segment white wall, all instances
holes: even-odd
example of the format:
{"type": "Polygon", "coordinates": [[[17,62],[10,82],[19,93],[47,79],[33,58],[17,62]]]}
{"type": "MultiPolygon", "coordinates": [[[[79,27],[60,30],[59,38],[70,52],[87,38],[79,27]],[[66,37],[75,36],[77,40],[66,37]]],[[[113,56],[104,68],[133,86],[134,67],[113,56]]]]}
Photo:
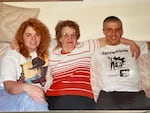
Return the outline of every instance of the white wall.
{"type": "Polygon", "coordinates": [[[68,19],[72,19],[77,22],[80,26],[81,34],[80,40],[85,40],[91,38],[96,38],[101,37],[103,36],[102,29],[102,23],[105,17],[112,15],[118,16],[123,22],[124,26],[124,37],[135,40],[149,40],[150,42],[150,12],[149,14],[150,8],[150,0],[82,0],[84,1],[66,2],[37,2],[4,2],[11,5],[21,6],[25,7],[40,8],[40,14],[39,16],[40,20],[44,22],[48,27],[53,38],[55,35],[54,29],[56,24],[59,20],[68,19]]]}

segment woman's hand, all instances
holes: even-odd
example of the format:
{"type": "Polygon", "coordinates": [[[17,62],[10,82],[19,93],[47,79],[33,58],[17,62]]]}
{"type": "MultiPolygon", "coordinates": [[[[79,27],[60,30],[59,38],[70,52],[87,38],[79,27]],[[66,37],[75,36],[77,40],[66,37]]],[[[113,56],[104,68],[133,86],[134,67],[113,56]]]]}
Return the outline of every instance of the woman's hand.
{"type": "Polygon", "coordinates": [[[45,97],[43,89],[40,88],[40,87],[28,84],[25,84],[24,86],[24,90],[35,102],[36,103],[38,104],[39,99],[40,100],[45,103],[46,103],[45,97]]]}
{"type": "Polygon", "coordinates": [[[20,50],[19,46],[16,40],[14,40],[10,43],[10,47],[15,50],[19,52],[20,50]]]}

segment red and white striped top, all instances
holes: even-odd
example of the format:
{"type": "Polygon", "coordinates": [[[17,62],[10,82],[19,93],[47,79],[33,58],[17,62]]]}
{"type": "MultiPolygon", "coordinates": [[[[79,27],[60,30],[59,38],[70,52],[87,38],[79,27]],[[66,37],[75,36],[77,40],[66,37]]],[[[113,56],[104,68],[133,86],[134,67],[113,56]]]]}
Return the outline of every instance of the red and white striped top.
{"type": "Polygon", "coordinates": [[[90,40],[82,42],[79,43],[71,53],[67,54],[61,54],[61,49],[57,49],[56,51],[51,51],[49,63],[50,68],[49,75],[52,76],[52,83],[46,93],[47,96],[55,96],[70,95],[74,95],[85,96],[93,99],[93,95],[91,87],[90,78],[90,65],[91,53],[95,51],[96,51],[99,46],[98,40],[94,39],[96,40],[90,40]]]}

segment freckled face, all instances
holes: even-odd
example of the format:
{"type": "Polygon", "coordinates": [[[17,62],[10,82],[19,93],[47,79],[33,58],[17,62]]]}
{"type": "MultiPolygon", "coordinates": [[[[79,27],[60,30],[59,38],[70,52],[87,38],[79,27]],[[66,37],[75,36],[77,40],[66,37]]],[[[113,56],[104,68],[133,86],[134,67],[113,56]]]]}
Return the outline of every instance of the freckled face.
{"type": "Polygon", "coordinates": [[[76,33],[75,29],[74,29],[70,27],[67,26],[63,28],[62,31],[62,38],[61,36],[60,41],[62,44],[62,49],[66,51],[67,52],[71,52],[75,47],[77,43],[77,40],[76,33]]]}
{"type": "Polygon", "coordinates": [[[123,32],[122,28],[121,23],[117,22],[108,22],[104,24],[104,27],[103,32],[106,37],[106,43],[110,45],[115,45],[120,43],[120,39],[122,36],[123,32]]]}
{"type": "Polygon", "coordinates": [[[35,51],[39,45],[41,40],[41,38],[40,34],[39,34],[30,26],[28,26],[25,30],[24,34],[23,35],[23,39],[25,44],[30,52],[35,51]]]}

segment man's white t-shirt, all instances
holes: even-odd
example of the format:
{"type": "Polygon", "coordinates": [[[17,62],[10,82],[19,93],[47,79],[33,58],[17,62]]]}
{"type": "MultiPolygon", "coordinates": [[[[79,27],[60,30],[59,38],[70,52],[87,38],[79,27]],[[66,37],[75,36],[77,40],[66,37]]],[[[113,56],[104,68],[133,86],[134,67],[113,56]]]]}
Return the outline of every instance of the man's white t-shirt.
{"type": "MultiPolygon", "coordinates": [[[[140,77],[139,68],[137,62],[137,60],[133,57],[132,57],[129,45],[119,44],[120,45],[113,46],[107,45],[101,48],[96,52],[93,54],[92,59],[96,61],[97,68],[95,69],[99,70],[99,72],[97,76],[100,76],[99,80],[99,84],[102,90],[109,92],[114,91],[121,91],[136,92],[141,90],[139,86],[140,77]]],[[[139,42],[138,44],[140,48],[141,54],[147,53],[148,51],[146,43],[139,42]]]]}

